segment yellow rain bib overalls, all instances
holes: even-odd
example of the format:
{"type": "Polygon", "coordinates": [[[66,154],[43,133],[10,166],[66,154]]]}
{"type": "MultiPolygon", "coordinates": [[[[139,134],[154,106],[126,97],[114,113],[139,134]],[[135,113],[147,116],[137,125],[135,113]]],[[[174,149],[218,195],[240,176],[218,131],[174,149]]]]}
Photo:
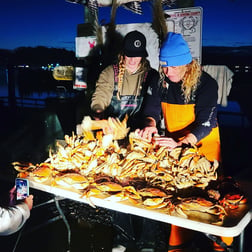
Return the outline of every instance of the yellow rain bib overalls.
{"type": "MultiPolygon", "coordinates": [[[[193,128],[193,124],[196,119],[195,107],[195,103],[187,103],[189,104],[182,103],[182,100],[173,97],[180,94],[180,91],[175,92],[173,89],[171,94],[167,95],[164,99],[162,99],[161,105],[163,114],[166,131],[166,136],[171,137],[176,141],[182,140],[193,128]]],[[[211,161],[215,160],[219,161],[221,160],[220,145],[220,140],[219,129],[218,124],[216,127],[212,128],[209,134],[196,143],[199,148],[199,152],[207,157],[207,159],[211,161]]],[[[186,229],[175,225],[171,225],[171,228],[169,240],[169,251],[174,251],[188,242],[192,239],[193,233],[190,229],[186,229]]],[[[222,237],[220,238],[228,244],[229,246],[232,242],[232,237],[222,237]]],[[[215,242],[213,247],[219,247],[215,242]]],[[[168,90],[166,88],[166,93],[168,90]]],[[[210,126],[210,124],[206,126],[210,126]]]]}
{"type": "MultiPolygon", "coordinates": [[[[195,121],[195,111],[194,113],[195,104],[171,104],[163,102],[161,104],[166,128],[167,130],[167,136],[171,137],[176,140],[181,140],[185,135],[189,133],[188,127],[191,123],[195,121]]],[[[212,161],[216,159],[216,160],[220,161],[220,141],[219,130],[218,126],[211,130],[210,134],[205,137],[198,142],[197,145],[199,148],[200,153],[204,154],[208,159],[212,161]]]]}

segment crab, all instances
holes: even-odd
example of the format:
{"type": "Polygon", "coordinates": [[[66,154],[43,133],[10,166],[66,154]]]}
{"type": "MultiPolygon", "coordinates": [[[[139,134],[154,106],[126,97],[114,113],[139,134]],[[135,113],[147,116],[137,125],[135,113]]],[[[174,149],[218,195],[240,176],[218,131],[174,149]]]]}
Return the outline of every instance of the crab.
{"type": "Polygon", "coordinates": [[[117,192],[122,191],[123,187],[119,184],[114,182],[108,181],[109,182],[93,183],[93,186],[97,187],[96,188],[102,192],[117,192]]]}
{"type": "Polygon", "coordinates": [[[35,165],[30,162],[24,162],[14,161],[16,162],[12,162],[12,164],[15,170],[19,172],[28,172],[33,171],[36,167],[36,165],[35,165]]]}
{"type": "Polygon", "coordinates": [[[37,182],[45,182],[49,180],[52,176],[53,175],[53,171],[52,167],[50,163],[41,163],[40,165],[36,165],[38,166],[31,172],[29,172],[29,176],[35,180],[37,182]]]}
{"type": "Polygon", "coordinates": [[[89,180],[85,177],[77,173],[68,173],[61,175],[57,175],[54,179],[54,183],[57,185],[63,186],[69,188],[73,188],[81,190],[87,188],[89,185],[89,180]]]}
{"type": "Polygon", "coordinates": [[[148,188],[143,188],[137,191],[140,195],[140,196],[145,197],[167,197],[168,195],[162,190],[157,188],[151,187],[146,187],[148,188]]]}
{"type": "MultiPolygon", "coordinates": [[[[110,134],[112,134],[114,140],[124,139],[127,135],[129,131],[129,128],[127,128],[127,124],[128,116],[126,115],[122,122],[121,120],[120,122],[119,118],[115,118],[109,117],[108,120],[101,120],[95,121],[97,120],[92,120],[91,117],[87,116],[84,117],[82,122],[81,124],[81,128],[83,132],[83,134],[86,138],[88,133],[93,131],[94,130],[100,130],[102,129],[105,135],[110,134]]],[[[91,140],[94,136],[92,134],[91,138],[91,140]]],[[[91,134],[89,134],[89,138],[90,136],[91,134]]]]}
{"type": "Polygon", "coordinates": [[[181,199],[174,205],[173,201],[180,191],[186,188],[197,187],[198,190],[205,190],[212,180],[217,180],[217,175],[218,161],[210,161],[204,156],[200,154],[196,146],[180,146],[170,150],[163,146],[155,145],[154,141],[143,139],[135,131],[129,134],[129,144],[120,146],[116,139],[123,139],[128,130],[126,127],[126,121],[121,122],[112,118],[99,122],[89,120],[82,123],[91,125],[84,125],[82,135],[77,135],[65,136],[65,141],[60,141],[57,145],[57,150],[49,152],[49,157],[45,162],[38,165],[34,165],[30,163],[23,164],[18,162],[13,162],[14,168],[19,172],[19,176],[28,177],[32,177],[35,181],[43,182],[51,179],[53,186],[63,186],[70,189],[77,189],[82,197],[86,197],[93,207],[90,197],[99,197],[113,201],[122,201],[126,200],[134,205],[154,209],[161,209],[170,213],[176,212],[185,217],[192,211],[208,213],[216,216],[221,219],[225,214],[225,207],[240,204],[244,201],[244,198],[240,198],[224,197],[222,202],[213,192],[209,191],[209,197],[213,202],[209,201],[205,201],[201,198],[191,198],[181,199]],[[109,128],[113,128],[112,132],[109,132],[109,128]],[[107,126],[108,132],[104,131],[107,126]]]}
{"type": "Polygon", "coordinates": [[[219,201],[219,202],[222,206],[227,207],[230,209],[234,209],[239,208],[237,207],[241,204],[245,204],[247,201],[247,200],[243,195],[237,194],[227,194],[220,200],[219,201]]]}
{"type": "Polygon", "coordinates": [[[143,205],[147,206],[149,208],[161,208],[167,206],[168,202],[164,200],[166,199],[164,198],[148,198],[143,201],[143,205]]]}
{"type": "Polygon", "coordinates": [[[180,201],[180,203],[174,206],[176,207],[174,208],[175,212],[183,217],[188,218],[188,213],[189,215],[191,211],[195,211],[203,213],[206,213],[217,216],[221,222],[227,214],[227,213],[223,207],[210,201],[200,197],[196,197],[198,198],[183,198],[185,199],[178,198],[180,201]]]}
{"type": "Polygon", "coordinates": [[[151,141],[145,139],[141,137],[135,132],[131,132],[129,135],[129,141],[131,150],[136,150],[134,151],[142,152],[144,154],[148,153],[154,147],[151,141]]]}

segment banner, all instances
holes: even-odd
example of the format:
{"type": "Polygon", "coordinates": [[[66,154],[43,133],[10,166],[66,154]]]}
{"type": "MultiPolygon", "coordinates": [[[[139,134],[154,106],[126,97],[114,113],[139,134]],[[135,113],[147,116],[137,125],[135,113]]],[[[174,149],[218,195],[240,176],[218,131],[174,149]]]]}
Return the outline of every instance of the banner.
{"type": "Polygon", "coordinates": [[[79,58],[85,57],[88,56],[92,48],[94,48],[96,45],[96,36],[89,36],[85,37],[77,37],[75,38],[76,52],[76,57],[79,58]]]}

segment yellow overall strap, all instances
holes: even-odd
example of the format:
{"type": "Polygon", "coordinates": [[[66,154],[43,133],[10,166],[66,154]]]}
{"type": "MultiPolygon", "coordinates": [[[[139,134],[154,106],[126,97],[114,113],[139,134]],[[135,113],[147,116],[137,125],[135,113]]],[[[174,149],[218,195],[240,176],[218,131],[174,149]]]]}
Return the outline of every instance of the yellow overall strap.
{"type": "MultiPolygon", "coordinates": [[[[195,115],[194,110],[195,104],[170,104],[162,102],[162,109],[166,128],[171,137],[173,137],[173,133],[178,133],[175,136],[180,140],[187,132],[183,130],[195,120],[195,115]]],[[[199,152],[207,157],[211,161],[216,160],[220,161],[220,143],[219,128],[215,126],[212,130],[209,135],[208,135],[197,143],[199,147],[199,152]]]]}

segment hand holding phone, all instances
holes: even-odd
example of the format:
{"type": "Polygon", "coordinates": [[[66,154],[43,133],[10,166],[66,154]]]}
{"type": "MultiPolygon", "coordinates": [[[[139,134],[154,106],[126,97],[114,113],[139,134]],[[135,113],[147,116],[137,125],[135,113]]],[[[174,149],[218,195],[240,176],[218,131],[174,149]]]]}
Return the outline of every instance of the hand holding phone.
{"type": "Polygon", "coordinates": [[[30,195],[26,198],[25,198],[24,202],[26,203],[30,211],[32,209],[33,205],[33,195],[30,195]]]}
{"type": "Polygon", "coordinates": [[[29,181],[26,179],[20,178],[16,178],[15,182],[17,195],[17,200],[22,200],[28,197],[29,195],[29,181]]]}

